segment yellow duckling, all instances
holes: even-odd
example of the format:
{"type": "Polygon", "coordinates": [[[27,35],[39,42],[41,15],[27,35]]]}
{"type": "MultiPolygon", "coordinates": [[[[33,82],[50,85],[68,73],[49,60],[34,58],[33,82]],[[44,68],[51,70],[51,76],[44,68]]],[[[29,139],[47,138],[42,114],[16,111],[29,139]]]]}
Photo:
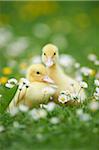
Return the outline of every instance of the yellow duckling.
{"type": "Polygon", "coordinates": [[[56,85],[58,85],[58,88],[56,94],[58,96],[60,92],[61,91],[66,90],[70,92],[71,94],[75,92],[76,93],[78,93],[79,93],[79,99],[80,98],[82,100],[86,99],[85,98],[85,94],[83,90],[83,88],[81,91],[80,88],[81,90],[81,88],[78,82],[73,79],[64,73],[64,72],[60,66],[59,67],[58,60],[59,56],[58,52],[58,48],[54,45],[52,44],[48,44],[44,46],[42,50],[42,60],[45,65],[46,65],[49,77],[50,77],[54,80],[56,85]],[[79,91],[79,89],[80,91],[80,94],[79,91]]]}
{"type": "Polygon", "coordinates": [[[14,99],[12,101],[10,105],[10,109],[14,107],[12,106],[17,106],[21,104],[25,104],[26,105],[30,108],[34,107],[35,106],[39,106],[39,104],[46,103],[49,101],[51,96],[53,96],[53,95],[56,91],[56,87],[53,86],[55,85],[51,85],[54,83],[52,79],[48,77],[46,69],[42,64],[33,64],[35,65],[31,65],[27,71],[27,79],[21,79],[20,82],[19,88],[14,99]]]}

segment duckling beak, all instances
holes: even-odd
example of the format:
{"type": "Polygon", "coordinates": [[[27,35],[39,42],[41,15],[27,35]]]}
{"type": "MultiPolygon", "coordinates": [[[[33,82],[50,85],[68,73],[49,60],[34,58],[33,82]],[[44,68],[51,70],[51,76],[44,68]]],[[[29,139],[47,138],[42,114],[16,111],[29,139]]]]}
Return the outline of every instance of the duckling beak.
{"type": "Polygon", "coordinates": [[[51,78],[46,75],[45,77],[44,75],[43,81],[46,82],[50,83],[54,83],[54,82],[51,78]]]}
{"type": "Polygon", "coordinates": [[[48,58],[45,64],[47,67],[51,67],[53,64],[53,60],[50,58],[48,58]]]}

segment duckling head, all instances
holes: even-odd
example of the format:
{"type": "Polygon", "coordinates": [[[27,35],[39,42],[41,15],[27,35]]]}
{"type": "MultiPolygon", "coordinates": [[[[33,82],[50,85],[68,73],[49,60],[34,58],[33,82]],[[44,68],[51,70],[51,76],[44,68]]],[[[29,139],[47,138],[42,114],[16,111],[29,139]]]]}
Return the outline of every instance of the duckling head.
{"type": "Polygon", "coordinates": [[[48,44],[44,46],[42,50],[42,60],[44,64],[48,67],[50,67],[57,63],[58,59],[58,47],[52,44],[48,44]]]}
{"type": "Polygon", "coordinates": [[[49,77],[48,77],[46,69],[44,65],[40,64],[34,64],[32,65],[31,65],[27,71],[27,79],[31,82],[43,82],[54,83],[54,81],[49,77]]]}

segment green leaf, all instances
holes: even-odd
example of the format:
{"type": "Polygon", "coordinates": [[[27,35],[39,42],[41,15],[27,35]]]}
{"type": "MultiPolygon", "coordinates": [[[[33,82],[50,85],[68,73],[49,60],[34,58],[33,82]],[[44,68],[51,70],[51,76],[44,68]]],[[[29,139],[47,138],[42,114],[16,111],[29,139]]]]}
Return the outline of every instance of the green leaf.
{"type": "Polygon", "coordinates": [[[10,89],[2,85],[0,87],[0,93],[2,96],[0,98],[0,113],[4,113],[4,112],[7,108],[9,104],[13,98],[18,88],[18,86],[14,86],[14,87],[10,89]]]}

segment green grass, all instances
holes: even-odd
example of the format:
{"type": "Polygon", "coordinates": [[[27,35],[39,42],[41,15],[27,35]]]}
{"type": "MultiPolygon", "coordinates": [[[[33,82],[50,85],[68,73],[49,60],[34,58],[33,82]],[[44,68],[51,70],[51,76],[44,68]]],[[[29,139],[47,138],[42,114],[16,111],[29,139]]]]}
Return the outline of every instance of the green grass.
{"type": "MultiPolygon", "coordinates": [[[[76,115],[75,111],[77,108],[66,107],[64,108],[58,106],[53,112],[49,113],[47,118],[46,119],[42,119],[36,122],[28,116],[28,114],[21,113],[14,117],[13,118],[6,114],[5,113],[2,117],[1,115],[0,118],[5,126],[6,128],[4,132],[0,134],[0,143],[1,149],[13,150],[14,149],[25,149],[25,150],[29,148],[30,150],[34,149],[41,150],[51,149],[56,150],[62,149],[63,150],[67,149],[67,150],[71,149],[86,150],[91,150],[95,149],[97,150],[99,147],[98,141],[99,139],[99,127],[99,119],[98,121],[99,116],[98,112],[92,113],[91,112],[92,120],[85,122],[80,121],[78,117],[76,115]],[[60,118],[60,123],[56,125],[50,124],[49,119],[54,116],[56,116],[60,118]],[[22,128],[15,128],[13,127],[13,123],[14,121],[18,121],[22,126],[22,128]],[[38,133],[42,136],[41,138],[37,138],[38,133]]],[[[89,110],[86,108],[85,112],[89,110]]]]}
{"type": "MultiPolygon", "coordinates": [[[[39,6],[33,2],[0,2],[0,27],[7,27],[9,31],[13,34],[12,40],[3,46],[5,47],[0,47],[0,79],[3,75],[8,78],[14,77],[17,79],[26,75],[20,72],[20,65],[25,62],[27,66],[30,64],[30,60],[34,55],[41,54],[41,48],[47,43],[52,42],[59,46],[59,52],[72,55],[82,66],[88,66],[97,71],[99,70],[98,66],[93,65],[93,63],[88,60],[87,57],[89,53],[95,53],[99,60],[99,16],[96,14],[99,14],[99,2],[48,2],[45,8],[42,1],[39,6]],[[7,49],[10,43],[22,36],[29,38],[29,46],[21,54],[14,57],[7,55],[7,49]],[[34,26],[41,23],[47,24],[51,31],[51,32],[47,37],[41,38],[37,37],[34,33],[34,26]],[[12,69],[12,73],[8,75],[3,74],[2,69],[5,67],[9,67],[9,61],[14,61],[17,63],[15,65],[10,67],[12,69]],[[68,44],[66,45],[59,42],[55,42],[52,37],[60,35],[65,38],[68,44]],[[23,8],[29,3],[31,7],[28,9],[23,8]],[[22,11],[26,10],[26,12],[22,11]]],[[[67,107],[57,106],[52,112],[48,112],[47,118],[34,121],[27,113],[19,112],[16,116],[12,117],[7,113],[0,114],[0,125],[3,125],[6,129],[2,132],[0,132],[0,150],[33,150],[31,149],[38,150],[99,150],[99,111],[92,112],[88,107],[93,93],[94,87],[93,83],[94,77],[88,78],[83,79],[88,82],[89,86],[87,91],[88,97],[87,95],[86,103],[78,107],[74,106],[65,106],[67,107]],[[83,108],[84,113],[88,113],[91,117],[91,120],[85,122],[80,120],[76,113],[79,108],[83,108]],[[60,119],[59,123],[55,125],[50,123],[50,119],[54,116],[60,119]],[[21,126],[18,128],[13,127],[13,122],[17,121],[21,126]]],[[[13,93],[9,93],[5,90],[0,90],[0,94],[3,94],[4,106],[6,103],[6,99],[11,100],[13,93]]]]}

